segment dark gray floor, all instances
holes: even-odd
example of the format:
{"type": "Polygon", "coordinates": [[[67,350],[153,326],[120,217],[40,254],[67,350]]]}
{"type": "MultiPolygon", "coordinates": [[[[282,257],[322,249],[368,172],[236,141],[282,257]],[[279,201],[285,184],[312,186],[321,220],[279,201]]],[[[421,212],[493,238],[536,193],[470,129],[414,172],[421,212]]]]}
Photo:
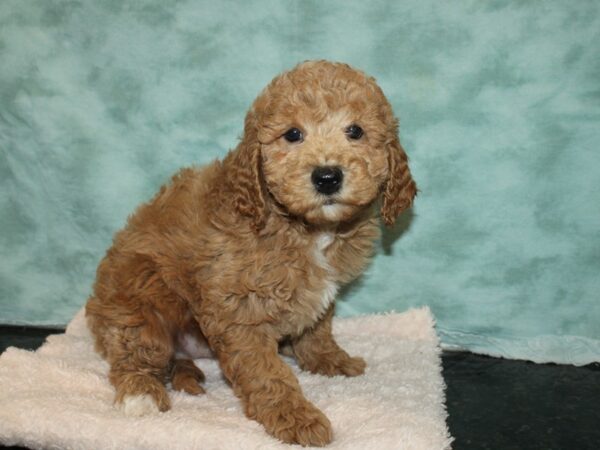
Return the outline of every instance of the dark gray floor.
{"type": "Polygon", "coordinates": [[[545,450],[600,450],[600,363],[582,367],[548,364],[541,365],[523,361],[506,360],[465,353],[445,353],[443,357],[444,375],[447,386],[446,396],[449,415],[448,422],[451,432],[456,439],[453,449],[545,450]]]}
{"type": "MultiPolygon", "coordinates": [[[[488,357],[461,352],[444,352],[443,357],[444,376],[447,386],[448,424],[455,441],[452,447],[456,450],[513,450],[600,450],[600,364],[578,367],[548,364],[544,365],[488,357]]],[[[21,327],[0,327],[0,353],[9,346],[34,349],[43,343],[48,334],[62,331],[21,327]]]]}

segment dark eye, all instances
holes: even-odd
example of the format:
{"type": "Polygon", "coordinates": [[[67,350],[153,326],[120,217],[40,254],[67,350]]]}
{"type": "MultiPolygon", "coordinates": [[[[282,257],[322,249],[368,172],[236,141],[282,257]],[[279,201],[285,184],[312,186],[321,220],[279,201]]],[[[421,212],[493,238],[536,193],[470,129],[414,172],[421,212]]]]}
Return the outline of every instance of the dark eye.
{"type": "Polygon", "coordinates": [[[292,128],[287,131],[286,132],[283,136],[287,141],[291,143],[300,141],[303,139],[303,135],[302,131],[297,128],[292,128]]]}
{"type": "Polygon", "coordinates": [[[360,139],[363,135],[363,129],[359,126],[355,124],[353,124],[348,127],[345,132],[349,139],[357,140],[360,139]]]}

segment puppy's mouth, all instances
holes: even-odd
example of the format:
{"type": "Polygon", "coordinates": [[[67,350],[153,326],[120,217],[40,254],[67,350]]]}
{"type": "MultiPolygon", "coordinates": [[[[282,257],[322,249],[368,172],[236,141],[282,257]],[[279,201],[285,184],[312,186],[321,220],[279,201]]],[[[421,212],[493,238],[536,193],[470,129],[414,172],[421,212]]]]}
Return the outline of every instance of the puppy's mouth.
{"type": "Polygon", "coordinates": [[[373,201],[371,200],[366,201],[364,200],[361,201],[349,198],[346,198],[340,195],[336,195],[334,196],[330,196],[320,199],[319,207],[338,205],[340,207],[356,208],[360,209],[361,208],[369,205],[373,201]]]}
{"type": "Polygon", "coordinates": [[[319,206],[313,211],[321,218],[328,222],[329,221],[337,222],[345,220],[353,216],[356,213],[357,207],[345,201],[342,198],[330,197],[321,201],[319,206]]]}
{"type": "Polygon", "coordinates": [[[351,203],[347,201],[347,200],[340,196],[328,196],[328,197],[320,199],[319,203],[317,208],[325,208],[330,210],[334,208],[338,209],[345,208],[352,208],[356,206],[351,203]]]}

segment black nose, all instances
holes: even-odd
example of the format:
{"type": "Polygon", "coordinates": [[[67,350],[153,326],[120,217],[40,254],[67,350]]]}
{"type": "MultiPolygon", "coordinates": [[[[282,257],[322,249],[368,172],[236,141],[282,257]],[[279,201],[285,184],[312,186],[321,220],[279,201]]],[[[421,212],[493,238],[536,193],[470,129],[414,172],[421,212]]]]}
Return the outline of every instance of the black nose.
{"type": "Polygon", "coordinates": [[[342,185],[343,175],[342,171],[339,167],[331,166],[321,166],[323,167],[318,167],[313,170],[311,177],[312,182],[318,192],[322,194],[329,195],[333,194],[339,191],[342,185]]]}

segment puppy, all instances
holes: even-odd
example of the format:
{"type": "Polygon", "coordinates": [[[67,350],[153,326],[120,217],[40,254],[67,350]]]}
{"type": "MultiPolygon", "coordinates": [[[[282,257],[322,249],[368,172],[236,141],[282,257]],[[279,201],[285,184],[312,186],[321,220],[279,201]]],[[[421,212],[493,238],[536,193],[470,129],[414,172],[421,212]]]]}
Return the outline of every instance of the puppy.
{"type": "Polygon", "coordinates": [[[358,276],[367,264],[379,231],[379,215],[389,227],[400,213],[411,205],[417,190],[398,139],[398,125],[388,101],[373,79],[347,65],[322,61],[305,62],[275,78],[257,98],[246,116],[243,139],[224,159],[203,167],[183,169],[149,202],[139,207],[119,233],[98,267],[93,293],[86,306],[87,320],[98,350],[110,365],[109,377],[116,390],[115,404],[132,416],[170,409],[166,383],[191,394],[202,394],[203,373],[181,351],[187,349],[190,358],[199,357],[204,342],[217,359],[248,417],[261,423],[268,433],[285,442],[321,446],[332,441],[332,427],[325,415],[304,397],[296,377],[278,355],[278,346],[286,342],[301,369],[329,376],[357,376],[365,371],[364,359],[349,356],[335,341],[331,331],[335,296],[340,287],[358,276]]]}

